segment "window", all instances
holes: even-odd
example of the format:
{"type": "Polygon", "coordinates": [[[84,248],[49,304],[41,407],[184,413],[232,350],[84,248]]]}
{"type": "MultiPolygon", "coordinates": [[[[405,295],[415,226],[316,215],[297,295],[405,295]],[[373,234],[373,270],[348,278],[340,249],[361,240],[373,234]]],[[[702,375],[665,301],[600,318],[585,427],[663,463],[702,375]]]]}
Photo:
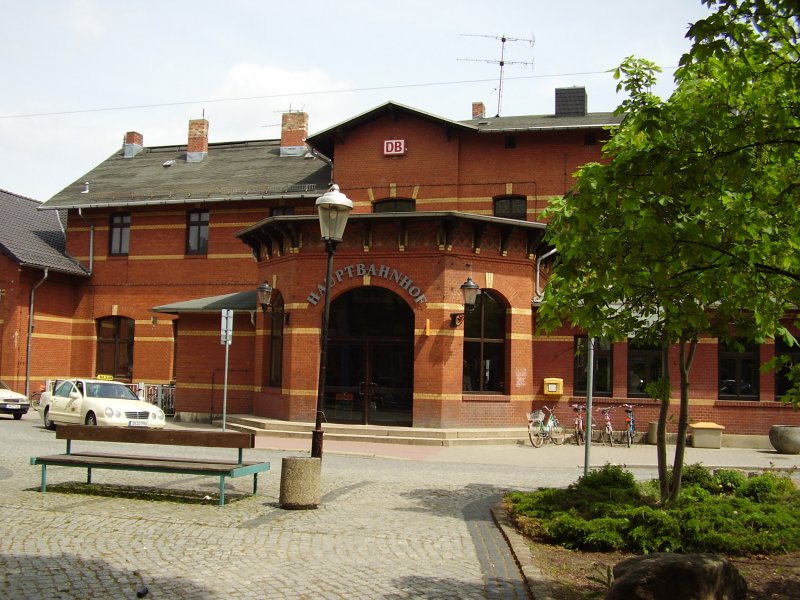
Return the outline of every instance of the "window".
{"type": "Polygon", "coordinates": [[[276,387],[281,385],[282,375],[282,354],[285,311],[283,298],[278,294],[272,298],[271,306],[265,314],[265,325],[268,335],[264,335],[263,358],[263,381],[269,386],[276,387]]]}
{"type": "Polygon", "coordinates": [[[523,196],[503,196],[494,199],[494,216],[522,220],[527,220],[527,199],[523,196]]]}
{"type": "Polygon", "coordinates": [[[506,318],[505,306],[491,294],[490,290],[481,290],[474,307],[465,313],[464,329],[463,392],[505,392],[506,318]]]}
{"type": "MultiPolygon", "coordinates": [[[[593,396],[612,396],[612,346],[610,340],[595,338],[593,380],[593,396]]],[[[574,395],[587,395],[587,374],[588,340],[587,336],[576,336],[574,342],[574,395]]]]}
{"type": "Polygon", "coordinates": [[[775,341],[775,354],[779,357],[785,357],[789,361],[776,368],[775,381],[775,395],[776,399],[780,399],[791,389],[792,385],[787,376],[788,371],[795,365],[800,364],[800,349],[796,346],[790,346],[779,336],[775,341]]]}
{"type": "Polygon", "coordinates": [[[109,243],[109,254],[112,256],[123,256],[128,255],[129,251],[130,231],[130,215],[125,213],[111,215],[109,243]]]}
{"type": "Polygon", "coordinates": [[[373,213],[399,212],[415,212],[415,201],[410,199],[389,199],[373,203],[373,213]]]}
{"type": "Polygon", "coordinates": [[[207,254],[208,250],[208,241],[209,211],[193,211],[188,214],[187,237],[187,241],[186,254],[207,254]]]}
{"type": "Polygon", "coordinates": [[[517,146],[517,140],[516,136],[506,136],[505,138],[504,147],[507,149],[515,149],[517,146]]]}
{"type": "Polygon", "coordinates": [[[759,395],[759,345],[743,339],[720,339],[718,344],[719,350],[719,399],[730,399],[757,400],[759,395]]]}
{"type": "Polygon", "coordinates": [[[132,376],[134,336],[134,320],[123,317],[112,316],[98,319],[97,324],[97,373],[130,380],[132,376]]]}
{"type": "Polygon", "coordinates": [[[638,343],[634,340],[628,340],[628,397],[647,396],[645,389],[646,385],[661,378],[662,374],[662,352],[660,346],[638,343]]]}

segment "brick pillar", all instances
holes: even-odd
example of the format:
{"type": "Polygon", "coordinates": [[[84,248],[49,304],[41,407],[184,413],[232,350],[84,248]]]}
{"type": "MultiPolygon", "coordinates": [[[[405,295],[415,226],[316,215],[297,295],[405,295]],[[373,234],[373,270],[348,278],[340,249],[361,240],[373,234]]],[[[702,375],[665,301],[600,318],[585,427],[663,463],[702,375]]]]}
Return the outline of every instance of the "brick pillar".
{"type": "Polygon", "coordinates": [[[484,118],[486,113],[485,106],[483,102],[472,102],[472,119],[484,118]]]}
{"type": "Polygon", "coordinates": [[[305,144],[305,140],[308,135],[308,114],[304,112],[290,112],[282,114],[281,145],[281,156],[290,155],[297,155],[304,154],[306,150],[305,144]]]}

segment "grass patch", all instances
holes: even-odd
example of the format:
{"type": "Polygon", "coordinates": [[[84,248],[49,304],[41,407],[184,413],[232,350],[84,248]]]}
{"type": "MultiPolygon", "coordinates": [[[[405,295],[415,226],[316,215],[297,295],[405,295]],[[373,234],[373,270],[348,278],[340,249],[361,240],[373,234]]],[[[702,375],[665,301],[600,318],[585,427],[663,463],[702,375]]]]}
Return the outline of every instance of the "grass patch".
{"type": "Polygon", "coordinates": [[[607,465],[582,477],[575,483],[563,489],[546,488],[532,492],[513,492],[506,495],[505,504],[513,521],[522,532],[535,540],[583,551],[617,551],[644,554],[655,552],[711,552],[737,556],[780,554],[800,550],[800,492],[788,476],[768,472],[748,478],[739,471],[723,469],[713,473],[701,465],[687,465],[682,481],[681,498],[671,506],[661,506],[658,501],[658,481],[637,484],[632,474],[617,466],[607,465]]]}

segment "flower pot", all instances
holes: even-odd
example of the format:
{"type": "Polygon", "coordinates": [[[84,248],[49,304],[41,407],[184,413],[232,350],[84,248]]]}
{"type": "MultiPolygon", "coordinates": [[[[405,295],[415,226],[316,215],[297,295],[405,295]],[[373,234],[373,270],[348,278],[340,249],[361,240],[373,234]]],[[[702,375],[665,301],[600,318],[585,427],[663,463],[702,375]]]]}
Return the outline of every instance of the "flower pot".
{"type": "Polygon", "coordinates": [[[770,442],[777,452],[783,454],[800,454],[800,426],[794,425],[774,425],[770,427],[769,438],[770,442]]]}

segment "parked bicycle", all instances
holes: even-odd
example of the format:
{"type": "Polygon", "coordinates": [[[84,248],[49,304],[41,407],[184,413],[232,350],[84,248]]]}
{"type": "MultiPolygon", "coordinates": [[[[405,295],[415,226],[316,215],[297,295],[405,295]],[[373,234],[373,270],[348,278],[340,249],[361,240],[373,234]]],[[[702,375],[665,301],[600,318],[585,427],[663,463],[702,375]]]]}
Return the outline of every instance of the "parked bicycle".
{"type": "Polygon", "coordinates": [[[575,416],[574,425],[575,435],[574,437],[576,446],[585,443],[585,436],[584,413],[586,410],[586,405],[582,404],[572,404],[571,406],[575,412],[575,416]]]}
{"type": "Polygon", "coordinates": [[[614,433],[611,418],[611,413],[615,407],[610,406],[605,408],[598,408],[597,410],[603,414],[604,420],[604,426],[599,431],[598,441],[604,444],[608,443],[612,448],[614,444],[613,433],[614,433]]]}
{"type": "Polygon", "coordinates": [[[556,445],[560,445],[564,443],[565,437],[565,433],[563,428],[560,424],[552,409],[544,405],[542,410],[537,410],[527,414],[529,438],[533,447],[538,448],[542,446],[545,440],[549,440],[556,445]],[[546,420],[544,410],[547,410],[549,414],[546,420]]]}
{"type": "Polygon", "coordinates": [[[626,413],[626,429],[622,436],[627,443],[627,447],[631,447],[632,444],[635,443],[636,438],[635,423],[634,408],[641,405],[622,404],[626,413]]]}

